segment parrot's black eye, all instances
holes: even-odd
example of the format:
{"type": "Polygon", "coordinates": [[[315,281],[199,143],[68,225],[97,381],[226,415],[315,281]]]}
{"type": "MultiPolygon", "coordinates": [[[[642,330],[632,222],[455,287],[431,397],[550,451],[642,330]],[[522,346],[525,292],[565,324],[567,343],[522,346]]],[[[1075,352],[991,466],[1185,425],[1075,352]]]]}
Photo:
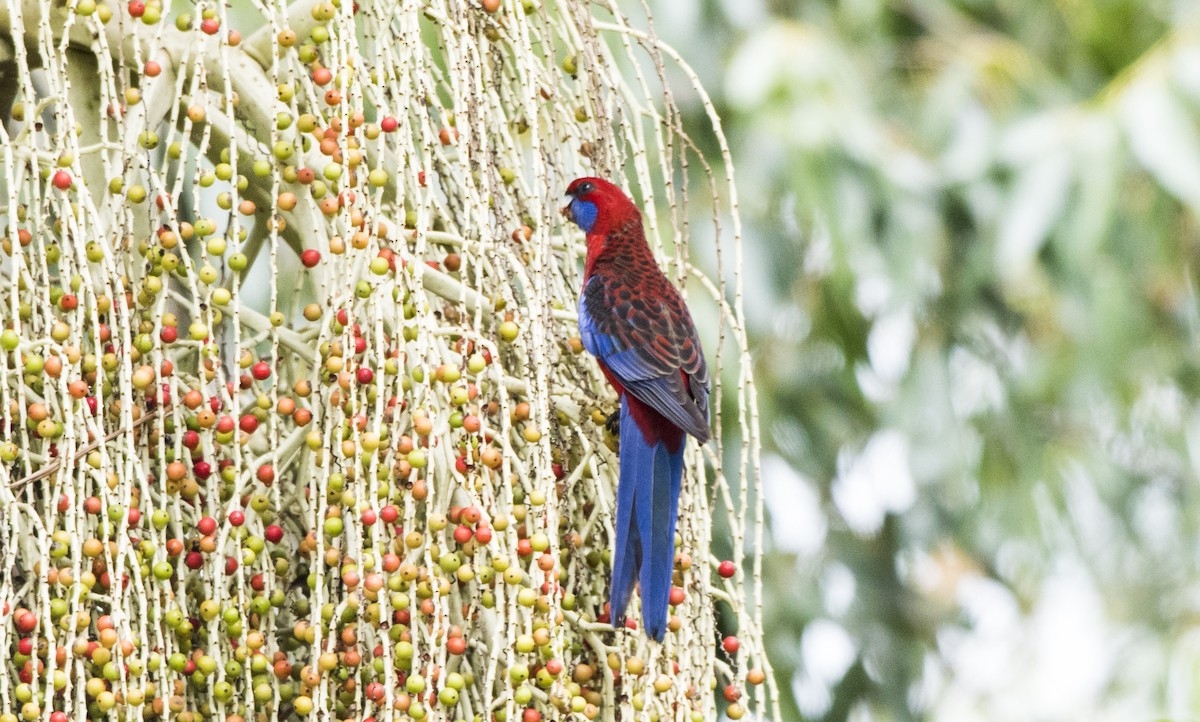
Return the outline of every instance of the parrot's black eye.
{"type": "Polygon", "coordinates": [[[576,191],[576,195],[583,195],[591,192],[595,188],[591,182],[585,182],[580,184],[576,191]]]}

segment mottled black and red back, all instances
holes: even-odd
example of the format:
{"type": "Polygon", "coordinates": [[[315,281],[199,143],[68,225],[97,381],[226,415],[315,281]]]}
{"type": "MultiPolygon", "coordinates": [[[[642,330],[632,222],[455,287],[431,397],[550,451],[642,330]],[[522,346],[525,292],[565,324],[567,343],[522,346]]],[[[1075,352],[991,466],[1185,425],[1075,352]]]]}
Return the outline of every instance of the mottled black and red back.
{"type": "Polygon", "coordinates": [[[679,292],[658,267],[643,237],[640,218],[611,232],[604,252],[599,254],[585,283],[580,303],[581,333],[585,346],[605,364],[629,392],[679,428],[703,442],[709,438],[708,417],[709,378],[699,339],[690,313],[679,292]]]}

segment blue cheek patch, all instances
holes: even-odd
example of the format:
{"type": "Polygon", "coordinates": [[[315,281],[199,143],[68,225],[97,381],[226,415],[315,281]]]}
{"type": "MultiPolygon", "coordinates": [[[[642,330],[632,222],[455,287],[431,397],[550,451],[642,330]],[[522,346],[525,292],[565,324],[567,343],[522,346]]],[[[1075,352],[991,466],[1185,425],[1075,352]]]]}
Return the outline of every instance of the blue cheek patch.
{"type": "Polygon", "coordinates": [[[573,221],[586,233],[590,232],[597,219],[598,213],[598,209],[595,203],[588,201],[576,199],[571,202],[570,207],[573,221]]]}

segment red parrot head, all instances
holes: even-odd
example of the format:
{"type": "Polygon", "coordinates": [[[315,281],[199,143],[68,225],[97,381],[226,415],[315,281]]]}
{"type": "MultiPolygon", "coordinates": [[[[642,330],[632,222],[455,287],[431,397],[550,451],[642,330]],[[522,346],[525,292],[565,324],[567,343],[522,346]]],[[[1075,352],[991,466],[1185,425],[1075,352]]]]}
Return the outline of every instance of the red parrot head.
{"type": "Polygon", "coordinates": [[[578,226],[586,233],[604,229],[595,229],[598,222],[603,225],[605,219],[627,218],[629,213],[638,214],[637,208],[619,187],[605,180],[594,177],[585,177],[573,180],[567,188],[566,195],[572,199],[562,210],[563,215],[578,226]]]}

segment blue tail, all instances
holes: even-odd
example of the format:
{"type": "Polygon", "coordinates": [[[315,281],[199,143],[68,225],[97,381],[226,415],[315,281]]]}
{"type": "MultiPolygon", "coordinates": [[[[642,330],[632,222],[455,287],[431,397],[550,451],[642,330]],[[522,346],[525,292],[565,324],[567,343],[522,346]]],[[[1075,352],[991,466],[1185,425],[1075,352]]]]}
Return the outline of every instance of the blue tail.
{"type": "Polygon", "coordinates": [[[681,483],[684,443],[672,454],[663,440],[650,446],[630,412],[628,395],[623,395],[621,401],[620,444],[619,456],[620,464],[615,531],[616,544],[610,595],[610,614],[615,627],[623,622],[636,580],[640,583],[644,629],[648,636],[661,641],[665,633],[674,557],[674,536],[681,483]]]}

